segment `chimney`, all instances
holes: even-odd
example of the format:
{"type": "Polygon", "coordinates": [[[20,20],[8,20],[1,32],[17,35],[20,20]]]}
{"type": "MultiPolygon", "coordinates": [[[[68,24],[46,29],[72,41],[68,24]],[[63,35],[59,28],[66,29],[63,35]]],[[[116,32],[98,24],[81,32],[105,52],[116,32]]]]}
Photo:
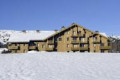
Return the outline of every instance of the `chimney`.
{"type": "Polygon", "coordinates": [[[72,23],[73,26],[75,23],[72,23]]]}
{"type": "Polygon", "coordinates": [[[95,34],[99,34],[99,31],[95,31],[95,34]]]}
{"type": "Polygon", "coordinates": [[[57,33],[59,31],[57,30],[53,30],[57,33]]]}
{"type": "Polygon", "coordinates": [[[23,33],[26,33],[26,30],[22,30],[23,33]]]}
{"type": "Polygon", "coordinates": [[[67,29],[65,27],[65,26],[62,26],[61,30],[67,29]]]}
{"type": "Polygon", "coordinates": [[[40,33],[40,30],[36,30],[37,33],[40,33]]]}

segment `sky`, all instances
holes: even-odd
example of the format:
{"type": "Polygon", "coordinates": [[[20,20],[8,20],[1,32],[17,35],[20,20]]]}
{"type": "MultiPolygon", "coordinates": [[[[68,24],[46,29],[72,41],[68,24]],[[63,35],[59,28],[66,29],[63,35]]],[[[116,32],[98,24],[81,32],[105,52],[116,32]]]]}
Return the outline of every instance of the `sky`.
{"type": "Polygon", "coordinates": [[[106,34],[111,35],[120,35],[120,0],[0,0],[0,30],[54,30],[56,29],[60,30],[62,26],[66,26],[67,27],[71,25],[72,23],[76,23],[85,27],[93,31],[105,32],[106,34]]]}

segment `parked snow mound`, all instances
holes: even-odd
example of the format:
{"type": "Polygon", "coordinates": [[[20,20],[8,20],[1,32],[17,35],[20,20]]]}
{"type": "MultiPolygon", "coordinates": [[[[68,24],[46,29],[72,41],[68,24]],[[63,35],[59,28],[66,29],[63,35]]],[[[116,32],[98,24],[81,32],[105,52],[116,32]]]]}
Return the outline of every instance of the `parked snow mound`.
{"type": "Polygon", "coordinates": [[[6,54],[0,55],[0,80],[119,80],[120,78],[120,55],[118,54],[102,54],[96,53],[98,54],[84,53],[83,54],[77,53],[58,53],[60,54],[54,53],[48,53],[44,54],[38,53],[33,53],[29,54],[6,54]]]}

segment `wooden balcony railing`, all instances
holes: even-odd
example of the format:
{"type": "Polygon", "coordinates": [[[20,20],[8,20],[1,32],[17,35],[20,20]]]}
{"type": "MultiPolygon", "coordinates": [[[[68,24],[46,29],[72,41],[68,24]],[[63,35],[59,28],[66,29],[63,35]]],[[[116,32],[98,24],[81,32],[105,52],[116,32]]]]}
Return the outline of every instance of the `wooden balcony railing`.
{"type": "Polygon", "coordinates": [[[18,49],[20,47],[16,46],[8,46],[8,49],[18,49]]]}
{"type": "Polygon", "coordinates": [[[84,41],[76,40],[72,40],[71,42],[72,44],[76,43],[74,44],[81,43],[85,43],[83,44],[88,43],[88,41],[84,41]]]}
{"type": "Polygon", "coordinates": [[[82,37],[84,35],[82,34],[72,34],[71,37],[82,37]]]}
{"type": "Polygon", "coordinates": [[[80,41],[80,43],[88,43],[88,41],[80,41]]]}
{"type": "Polygon", "coordinates": [[[72,47],[71,50],[76,51],[84,50],[88,50],[88,49],[87,45],[86,47],[72,47]]]}
{"type": "Polygon", "coordinates": [[[107,50],[109,49],[113,49],[112,48],[111,46],[102,46],[99,48],[107,50]]]}
{"type": "Polygon", "coordinates": [[[48,44],[54,44],[54,41],[47,41],[48,44]]]}
{"type": "Polygon", "coordinates": [[[100,41],[98,40],[94,40],[93,43],[100,43],[100,41]]]}
{"type": "Polygon", "coordinates": [[[80,41],[76,40],[72,40],[71,42],[72,44],[76,43],[80,43],[80,41]]]}
{"type": "Polygon", "coordinates": [[[36,46],[29,46],[29,49],[33,49],[32,50],[36,49],[36,46]]]}
{"type": "Polygon", "coordinates": [[[52,47],[50,48],[48,47],[44,49],[47,51],[53,51],[55,49],[52,47]]]}

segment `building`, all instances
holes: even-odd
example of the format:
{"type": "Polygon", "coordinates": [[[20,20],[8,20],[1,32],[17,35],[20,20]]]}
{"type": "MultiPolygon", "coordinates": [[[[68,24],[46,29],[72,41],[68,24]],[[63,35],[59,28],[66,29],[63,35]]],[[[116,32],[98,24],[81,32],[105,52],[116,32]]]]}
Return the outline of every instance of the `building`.
{"type": "Polygon", "coordinates": [[[110,36],[109,38],[111,39],[111,43],[110,43],[112,47],[111,52],[112,53],[120,53],[120,36],[110,36]]]}
{"type": "Polygon", "coordinates": [[[98,31],[94,32],[85,28],[84,27],[74,23],[72,25],[67,28],[64,27],[64,25],[60,31],[54,30],[56,31],[38,31],[37,29],[36,33],[31,33],[31,34],[25,31],[24,31],[19,34],[14,35],[13,39],[10,39],[8,43],[8,49],[13,53],[24,53],[32,50],[41,51],[47,51],[51,52],[52,51],[63,52],[67,52],[71,51],[76,52],[74,51],[85,52],[97,52],[108,53],[111,48],[110,44],[108,43],[110,42],[109,38],[99,33],[98,31]]]}

